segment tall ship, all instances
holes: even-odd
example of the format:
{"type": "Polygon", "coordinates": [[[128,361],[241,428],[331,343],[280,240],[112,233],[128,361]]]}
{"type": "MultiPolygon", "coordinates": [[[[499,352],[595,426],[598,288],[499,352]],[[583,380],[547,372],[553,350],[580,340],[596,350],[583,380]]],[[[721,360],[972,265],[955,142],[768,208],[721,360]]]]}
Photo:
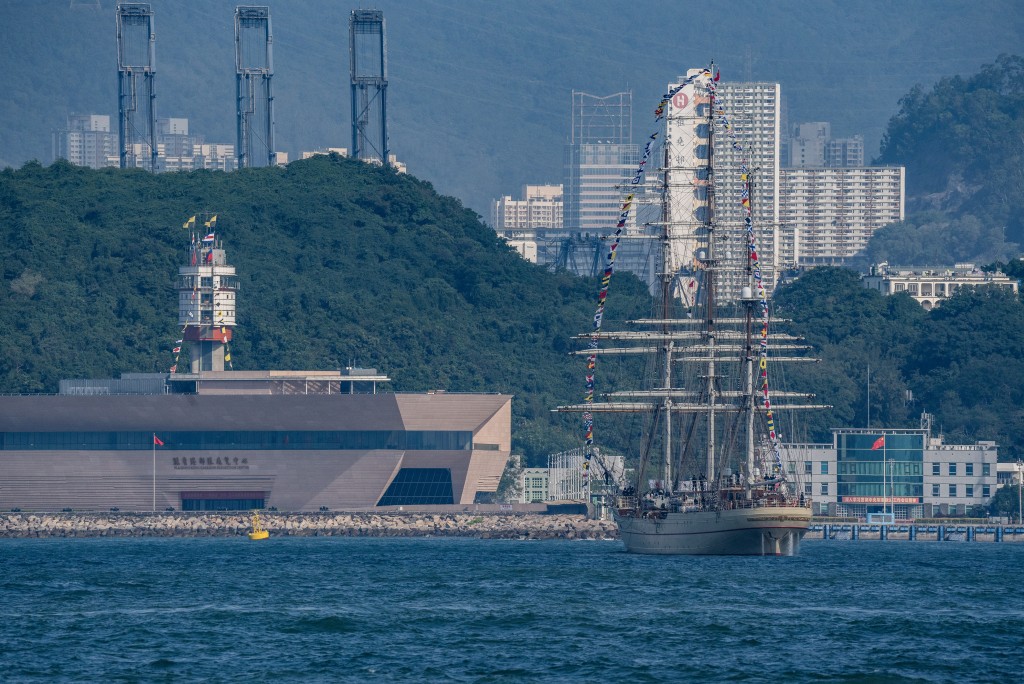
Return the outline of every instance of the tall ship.
{"type": "MultiPolygon", "coordinates": [[[[768,385],[788,362],[815,361],[800,354],[808,348],[796,337],[776,332],[765,272],[753,219],[756,171],[743,162],[729,174],[715,164],[716,147],[726,143],[732,152],[744,150],[718,91],[718,73],[712,68],[692,70],[668,89],[655,113],[660,130],[651,135],[637,174],[638,180],[649,158],[660,158],[660,216],[650,224],[660,241],[660,284],[652,317],[628,322],[625,330],[612,331],[601,328],[620,230],[611,237],[592,332],[577,336],[590,344],[576,353],[587,358],[585,403],[557,407],[559,411],[583,413],[586,445],[583,466],[592,482],[600,478],[600,457],[592,439],[595,415],[630,412],[640,418],[635,440],[638,461],[634,477],[614,484],[612,512],[627,551],[648,554],[738,555],[796,555],[811,518],[811,500],[796,490],[784,464],[777,413],[827,407],[809,403],[813,394],[778,391],[768,385]],[[643,387],[594,394],[598,361],[604,355],[646,355],[643,387]],[[739,220],[719,219],[718,195],[737,198],[732,215],[739,220]],[[664,133],[658,156],[651,143],[664,133]]],[[[635,197],[626,194],[620,219],[627,217],[635,197]]]]}

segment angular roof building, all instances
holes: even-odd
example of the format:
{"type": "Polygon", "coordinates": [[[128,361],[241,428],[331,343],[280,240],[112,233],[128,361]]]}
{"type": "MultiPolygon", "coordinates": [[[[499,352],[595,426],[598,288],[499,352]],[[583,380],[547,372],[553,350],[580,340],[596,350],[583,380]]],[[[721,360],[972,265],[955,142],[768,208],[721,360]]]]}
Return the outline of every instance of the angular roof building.
{"type": "MultiPolygon", "coordinates": [[[[286,371],[231,371],[230,349],[239,281],[214,231],[215,216],[203,223],[205,230],[194,234],[177,281],[181,335],[173,364],[168,374],[124,374],[120,379],[64,380],[59,395],[0,396],[0,510],[199,511],[274,508],[281,511],[350,510],[394,506],[447,506],[487,501],[495,491],[511,450],[511,396],[498,394],[451,394],[441,391],[413,394],[378,394],[377,385],[390,379],[373,369],[286,371]]],[[[185,226],[196,228],[200,222],[194,216],[185,226]]]]}
{"type": "Polygon", "coordinates": [[[47,510],[240,510],[269,507],[290,511],[359,509],[380,506],[469,504],[495,490],[510,452],[511,396],[431,393],[427,394],[211,395],[3,396],[0,405],[0,509],[47,510]]]}

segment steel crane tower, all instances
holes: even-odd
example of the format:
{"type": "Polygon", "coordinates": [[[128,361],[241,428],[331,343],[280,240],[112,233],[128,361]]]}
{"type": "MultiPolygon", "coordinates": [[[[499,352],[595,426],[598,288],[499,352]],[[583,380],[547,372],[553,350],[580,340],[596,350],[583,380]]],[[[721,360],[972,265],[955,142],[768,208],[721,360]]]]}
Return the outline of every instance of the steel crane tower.
{"type": "Polygon", "coordinates": [[[156,143],[155,81],[155,36],[151,6],[144,3],[122,3],[117,5],[117,23],[120,168],[144,167],[152,171],[157,171],[158,148],[156,143]],[[148,146],[149,160],[144,159],[148,146]]]}
{"type": "Polygon", "coordinates": [[[389,165],[386,98],[387,90],[387,53],[383,12],[378,10],[353,10],[350,16],[349,35],[351,87],[352,157],[358,159],[389,165]]]}
{"type": "Polygon", "coordinates": [[[271,21],[269,6],[237,6],[234,17],[235,35],[237,139],[237,153],[238,167],[273,166],[276,162],[274,137],[273,94],[272,88],[273,66],[271,21]]]}

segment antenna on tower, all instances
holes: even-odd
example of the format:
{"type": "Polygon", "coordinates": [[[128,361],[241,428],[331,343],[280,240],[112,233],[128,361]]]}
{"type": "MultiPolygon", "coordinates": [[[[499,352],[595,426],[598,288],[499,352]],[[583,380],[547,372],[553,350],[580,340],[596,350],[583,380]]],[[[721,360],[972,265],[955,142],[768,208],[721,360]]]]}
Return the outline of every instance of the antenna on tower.
{"type": "Polygon", "coordinates": [[[389,165],[386,98],[387,92],[387,53],[383,12],[379,10],[352,10],[350,17],[349,35],[351,90],[352,158],[389,165]]]}
{"type": "Polygon", "coordinates": [[[122,3],[117,5],[116,25],[117,29],[120,162],[120,168],[133,168],[141,166],[155,172],[157,168],[158,149],[156,144],[155,105],[155,36],[153,22],[153,13],[149,4],[141,3],[122,3]],[[147,145],[149,149],[149,163],[139,159],[147,145]],[[142,118],[137,118],[140,106],[142,110],[142,118]],[[142,78],[141,89],[139,81],[140,74],[142,78]]]}
{"type": "Polygon", "coordinates": [[[237,137],[237,159],[239,168],[274,165],[276,161],[272,88],[273,66],[270,8],[265,6],[237,6],[234,19],[235,37],[237,137]]]}

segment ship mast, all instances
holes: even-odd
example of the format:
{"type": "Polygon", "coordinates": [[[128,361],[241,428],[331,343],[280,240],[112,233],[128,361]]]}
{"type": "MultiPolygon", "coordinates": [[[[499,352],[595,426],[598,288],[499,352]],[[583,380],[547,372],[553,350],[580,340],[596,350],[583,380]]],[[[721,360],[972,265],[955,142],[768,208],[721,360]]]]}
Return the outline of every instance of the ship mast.
{"type": "MultiPolygon", "coordinates": [[[[704,309],[708,351],[707,382],[707,453],[706,478],[709,483],[715,481],[716,417],[716,355],[715,304],[717,281],[716,274],[717,268],[714,242],[715,232],[714,199],[715,180],[714,175],[714,102],[708,97],[706,123],[708,127],[708,149],[706,169],[707,181],[707,191],[705,198],[704,234],[706,238],[706,254],[704,265],[706,275],[704,282],[706,300],[704,309]]],[[[710,67],[710,72],[714,75],[714,62],[710,67]]]]}
{"type": "Polygon", "coordinates": [[[664,148],[664,167],[662,193],[663,214],[662,219],[662,258],[661,277],[662,281],[661,318],[661,331],[665,338],[662,348],[663,356],[663,380],[662,385],[667,391],[662,403],[664,428],[663,435],[663,472],[664,486],[671,494],[672,488],[672,401],[671,392],[673,381],[673,367],[672,358],[674,347],[674,341],[670,339],[668,322],[671,314],[674,274],[672,266],[672,251],[670,247],[671,233],[671,208],[668,200],[671,169],[669,147],[667,143],[664,148]]]}
{"type": "MultiPolygon", "coordinates": [[[[746,475],[749,479],[754,472],[755,460],[755,416],[757,399],[754,390],[755,357],[753,343],[753,313],[756,300],[754,296],[755,288],[753,269],[753,258],[748,248],[746,263],[746,285],[741,293],[745,311],[745,352],[743,380],[746,399],[746,416],[745,435],[746,475]]],[[[748,172],[745,184],[751,207],[751,216],[753,216],[753,170],[748,172]]]]}

